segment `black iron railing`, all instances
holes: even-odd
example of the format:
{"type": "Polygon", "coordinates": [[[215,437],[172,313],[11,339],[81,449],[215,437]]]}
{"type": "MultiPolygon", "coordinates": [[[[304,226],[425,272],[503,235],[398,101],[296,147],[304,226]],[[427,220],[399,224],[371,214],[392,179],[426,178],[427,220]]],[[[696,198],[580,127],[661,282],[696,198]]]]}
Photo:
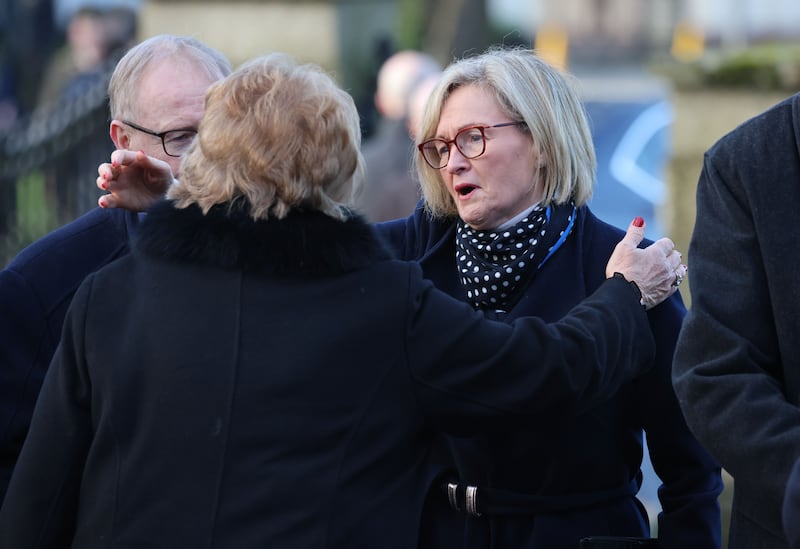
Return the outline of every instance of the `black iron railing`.
{"type": "Polygon", "coordinates": [[[5,266],[23,247],[96,206],[100,192],[95,185],[98,164],[107,160],[114,147],[109,137],[107,88],[110,68],[84,83],[83,90],[73,99],[60,101],[38,109],[31,115],[21,120],[0,138],[0,267],[5,266]]]}

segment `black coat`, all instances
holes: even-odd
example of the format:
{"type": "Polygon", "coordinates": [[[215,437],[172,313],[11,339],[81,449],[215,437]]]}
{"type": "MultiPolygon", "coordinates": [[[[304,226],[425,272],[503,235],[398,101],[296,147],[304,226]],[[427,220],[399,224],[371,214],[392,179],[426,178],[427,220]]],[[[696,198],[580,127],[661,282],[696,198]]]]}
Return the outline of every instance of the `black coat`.
{"type": "Polygon", "coordinates": [[[549,325],[531,317],[509,324],[489,321],[466,305],[434,289],[415,264],[392,260],[369,227],[356,219],[343,223],[318,214],[292,214],[283,221],[254,222],[236,208],[229,216],[221,206],[204,216],[193,207],[177,211],[167,202],[152,209],[141,227],[133,253],[89,276],[76,293],[65,322],[62,340],[45,380],[30,430],[0,514],[0,548],[65,547],[73,537],[75,547],[253,547],[407,548],[416,546],[423,502],[439,470],[428,461],[433,428],[462,432],[519,427],[555,408],[578,408],[579,402],[603,399],[650,363],[655,349],[644,313],[628,283],[614,278],[563,321],[549,325]]]}
{"type": "Polygon", "coordinates": [[[680,336],[674,364],[674,386],[690,428],[735,480],[729,548],[787,548],[781,522],[781,507],[785,485],[795,462],[800,456],[800,283],[800,227],[796,221],[800,205],[800,93],[748,121],[721,139],[706,153],[697,191],[697,215],[688,257],[693,302],[680,336]]]}
{"type": "MultiPolygon", "coordinates": [[[[553,409],[544,422],[530,423],[525,431],[516,433],[491,433],[470,439],[448,436],[448,463],[456,464],[459,482],[478,486],[478,507],[482,517],[464,516],[464,548],[577,548],[580,538],[592,536],[650,536],[650,521],[636,497],[640,484],[644,434],[652,463],[662,483],[658,491],[662,511],[657,518],[659,540],[663,549],[714,548],[721,544],[720,512],[717,497],[723,489],[719,466],[687,428],[670,381],[674,348],[686,309],[678,293],[648,312],[649,326],[657,344],[653,368],[646,374],[624,385],[613,398],[574,414],[568,409],[553,409]],[[495,494],[507,504],[496,511],[480,507],[495,494]]],[[[531,278],[521,298],[502,319],[509,322],[529,314],[551,321],[557,320],[604,282],[607,260],[625,233],[600,220],[586,207],[578,208],[571,233],[531,278]]],[[[378,226],[401,258],[419,261],[425,277],[455,298],[467,301],[455,264],[455,223],[451,220],[433,221],[419,209],[411,218],[378,226]]]]}

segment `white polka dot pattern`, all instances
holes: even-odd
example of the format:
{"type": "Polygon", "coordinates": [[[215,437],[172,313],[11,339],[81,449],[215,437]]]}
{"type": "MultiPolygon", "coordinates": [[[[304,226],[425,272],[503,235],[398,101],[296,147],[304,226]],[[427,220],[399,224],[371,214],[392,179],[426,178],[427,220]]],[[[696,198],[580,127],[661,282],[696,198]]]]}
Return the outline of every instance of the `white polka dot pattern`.
{"type": "Polygon", "coordinates": [[[460,220],[457,229],[457,252],[456,259],[462,284],[466,290],[468,299],[475,307],[502,309],[512,294],[516,291],[527,264],[534,260],[539,242],[546,233],[544,208],[537,206],[530,214],[513,227],[502,231],[476,231],[460,220]]]}
{"type": "Polygon", "coordinates": [[[550,254],[561,245],[571,230],[576,210],[573,202],[566,205],[544,208],[538,205],[527,216],[512,227],[499,231],[480,231],[472,229],[461,220],[457,222],[456,243],[456,262],[461,283],[466,292],[467,299],[474,307],[499,312],[508,311],[516,302],[543,263],[550,254]]]}

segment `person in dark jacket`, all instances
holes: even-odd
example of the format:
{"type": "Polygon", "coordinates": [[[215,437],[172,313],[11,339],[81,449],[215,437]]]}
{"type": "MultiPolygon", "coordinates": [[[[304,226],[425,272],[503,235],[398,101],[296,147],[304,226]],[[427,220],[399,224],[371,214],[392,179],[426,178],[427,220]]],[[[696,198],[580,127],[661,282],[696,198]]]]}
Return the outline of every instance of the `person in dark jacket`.
{"type": "MultiPolygon", "coordinates": [[[[410,217],[378,227],[400,258],[419,261],[424,275],[445,292],[506,323],[531,314],[554,322],[604,283],[606,262],[623,232],[595,218],[587,204],[593,190],[595,159],[586,114],[570,78],[544,63],[529,50],[491,49],[483,54],[459,60],[447,67],[428,103],[423,120],[416,161],[425,203],[410,217]]],[[[447,483],[452,507],[462,514],[464,547],[575,549],[584,537],[650,537],[650,518],[636,496],[640,486],[644,436],[661,485],[658,492],[662,509],[657,518],[658,540],[662,548],[719,547],[722,539],[718,498],[723,486],[719,466],[688,429],[671,385],[671,363],[685,308],[678,293],[650,311],[647,318],[658,348],[651,371],[623,386],[613,399],[576,414],[571,410],[554,410],[546,422],[533,424],[521,433],[492,433],[477,437],[447,437],[441,459],[456,466],[457,474],[447,483]],[[471,488],[477,495],[472,506],[464,502],[464,494],[471,488]]],[[[680,271],[675,282],[679,284],[686,271],[680,271]]]]}
{"type": "Polygon", "coordinates": [[[484,314],[434,288],[417,264],[393,259],[374,230],[348,208],[363,175],[358,113],[351,97],[320,69],[276,54],[249,62],[209,89],[198,136],[183,161],[181,182],[149,211],[134,237],[132,253],[86,277],[68,309],[62,340],[44,382],[31,426],[0,513],[0,547],[239,547],[412,547],[417,544],[423,502],[442,468],[428,458],[436,429],[459,433],[520,428],[548,420],[551,409],[578,411],[613,394],[618,385],[648,370],[656,348],[637,286],[653,305],[675,292],[671,283],[681,261],[668,240],[639,250],[644,227],[632,225],[607,264],[608,277],[594,293],[554,324],[530,316],[508,323],[485,319],[484,314]]]}
{"type": "Polygon", "coordinates": [[[693,432],[733,477],[734,487],[728,546],[732,549],[784,549],[790,546],[783,531],[792,524],[781,524],[783,494],[794,464],[800,457],[800,346],[798,310],[797,274],[800,270],[800,240],[795,223],[780,231],[781,221],[794,218],[800,206],[800,94],[796,94],[738,126],[706,151],[697,189],[697,214],[688,254],[692,264],[692,304],[676,349],[673,380],[685,417],[693,432]]]}
{"type": "MultiPolygon", "coordinates": [[[[128,253],[128,239],[138,222],[138,214],[129,211],[97,208],[25,248],[0,273],[0,425],[0,498],[1,502],[27,431],[34,405],[45,374],[60,337],[65,313],[75,291],[82,280],[90,273],[128,253]]],[[[118,62],[109,85],[111,119],[109,135],[117,148],[138,151],[163,161],[178,173],[181,154],[192,139],[203,110],[203,95],[208,86],[231,72],[230,64],[220,53],[192,38],[161,35],[149,39],[134,47],[118,62]],[[139,130],[132,123],[148,131],[139,130]],[[160,136],[148,134],[152,130],[160,136]]]]}
{"type": "Polygon", "coordinates": [[[363,151],[366,167],[365,184],[355,202],[355,207],[371,222],[384,221],[406,216],[412,213],[420,197],[419,187],[413,176],[412,156],[413,140],[411,126],[411,98],[414,88],[426,78],[438,75],[441,71],[441,66],[432,56],[424,52],[413,50],[403,50],[393,54],[383,62],[378,73],[374,101],[379,117],[376,134],[364,143],[363,151]]]}

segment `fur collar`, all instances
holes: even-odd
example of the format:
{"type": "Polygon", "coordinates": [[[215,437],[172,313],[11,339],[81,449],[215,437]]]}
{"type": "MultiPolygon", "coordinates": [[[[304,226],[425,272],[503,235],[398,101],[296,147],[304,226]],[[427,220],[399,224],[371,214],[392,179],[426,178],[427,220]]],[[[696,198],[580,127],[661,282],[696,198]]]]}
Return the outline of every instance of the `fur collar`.
{"type": "Polygon", "coordinates": [[[373,228],[356,215],[342,222],[319,212],[292,211],[285,218],[254,221],[248,214],[249,206],[242,200],[215,206],[205,216],[195,205],[182,209],[175,208],[172,202],[166,200],[152,206],[133,239],[134,252],[157,258],[188,264],[211,265],[232,270],[241,270],[277,275],[329,276],[351,271],[392,257],[373,228]]]}

